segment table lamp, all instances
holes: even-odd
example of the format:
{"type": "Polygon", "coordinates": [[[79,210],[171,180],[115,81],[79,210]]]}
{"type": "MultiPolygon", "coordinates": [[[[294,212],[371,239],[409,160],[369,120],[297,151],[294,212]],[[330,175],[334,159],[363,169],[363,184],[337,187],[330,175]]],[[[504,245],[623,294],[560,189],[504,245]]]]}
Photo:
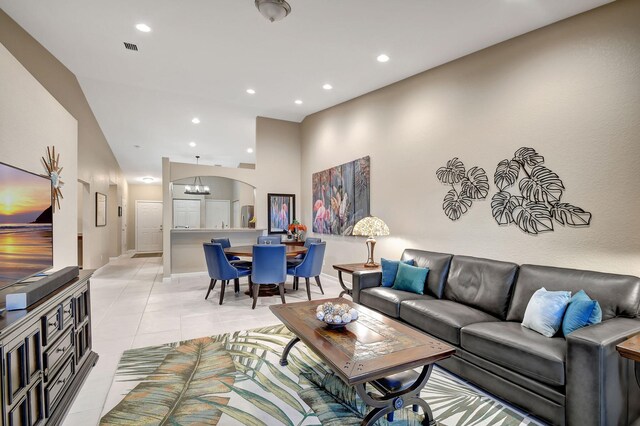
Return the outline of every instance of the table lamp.
{"type": "Polygon", "coordinates": [[[366,241],[368,252],[368,259],[364,266],[367,267],[376,267],[380,265],[374,262],[374,248],[376,243],[375,236],[384,236],[389,235],[389,227],[379,218],[374,216],[370,216],[362,219],[355,224],[352,234],[358,236],[367,236],[368,238],[366,241]]]}

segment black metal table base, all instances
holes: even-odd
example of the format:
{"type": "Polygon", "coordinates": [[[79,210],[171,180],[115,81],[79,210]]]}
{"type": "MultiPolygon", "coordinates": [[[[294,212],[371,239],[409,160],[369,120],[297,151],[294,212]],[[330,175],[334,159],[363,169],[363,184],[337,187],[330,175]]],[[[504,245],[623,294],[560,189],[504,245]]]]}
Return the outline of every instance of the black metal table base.
{"type": "Polygon", "coordinates": [[[346,294],[352,297],[353,291],[352,289],[346,286],[343,280],[342,273],[342,271],[338,270],[338,279],[339,283],[343,290],[341,292],[338,297],[342,297],[345,293],[346,294]]]}
{"type": "MultiPolygon", "coordinates": [[[[424,413],[423,426],[436,426],[437,423],[427,402],[420,398],[420,393],[426,384],[431,374],[433,368],[433,364],[429,364],[424,366],[421,372],[414,383],[402,390],[394,392],[384,392],[380,395],[375,395],[366,391],[367,382],[355,385],[355,389],[357,393],[363,401],[368,406],[373,408],[361,422],[361,426],[372,426],[381,418],[386,415],[407,406],[415,405],[421,407],[424,413]]],[[[299,337],[294,337],[286,346],[282,354],[279,365],[284,366],[288,365],[287,357],[294,345],[300,341],[299,337]]]]}

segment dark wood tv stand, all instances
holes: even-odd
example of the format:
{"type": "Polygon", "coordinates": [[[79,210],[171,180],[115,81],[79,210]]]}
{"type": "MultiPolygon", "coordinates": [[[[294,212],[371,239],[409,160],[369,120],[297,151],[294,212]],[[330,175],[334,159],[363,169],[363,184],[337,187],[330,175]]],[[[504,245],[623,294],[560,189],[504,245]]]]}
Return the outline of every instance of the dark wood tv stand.
{"type": "MultiPolygon", "coordinates": [[[[6,311],[0,318],[0,352],[2,367],[1,380],[2,384],[1,401],[2,416],[0,424],[15,426],[36,426],[61,424],[86,378],[98,359],[98,355],[92,351],[91,328],[90,278],[93,271],[80,271],[80,275],[27,309],[14,311],[6,311]]],[[[12,286],[0,291],[0,307],[4,307],[6,294],[12,291],[12,286]]]]}

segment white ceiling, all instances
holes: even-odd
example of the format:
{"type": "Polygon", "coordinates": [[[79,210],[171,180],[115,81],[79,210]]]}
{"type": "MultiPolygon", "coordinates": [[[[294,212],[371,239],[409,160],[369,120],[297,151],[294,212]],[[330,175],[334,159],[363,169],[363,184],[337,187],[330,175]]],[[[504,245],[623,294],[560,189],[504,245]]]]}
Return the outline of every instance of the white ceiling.
{"type": "Polygon", "coordinates": [[[240,162],[255,162],[255,154],[247,154],[246,149],[255,145],[255,116],[263,116],[299,122],[308,115],[489,46],[609,2],[603,0],[290,0],[292,15],[272,25],[255,9],[253,0],[0,0],[0,7],[76,74],[90,105],[128,180],[135,183],[142,176],[160,177],[162,155],[177,161],[193,161],[196,154],[202,155],[201,163],[235,167],[240,162]],[[143,22],[152,27],[151,33],[140,33],[133,26],[143,22]],[[387,53],[392,59],[383,65],[375,60],[378,54],[387,53]],[[138,44],[139,52],[124,50],[123,41],[138,44]],[[327,81],[335,87],[329,92],[321,88],[327,81]],[[190,122],[195,115],[202,120],[198,126],[190,122]],[[256,95],[247,95],[245,89],[254,87],[256,95]],[[187,145],[191,140],[199,144],[194,149],[187,145]],[[304,101],[303,105],[293,104],[296,98],[304,101]]]}

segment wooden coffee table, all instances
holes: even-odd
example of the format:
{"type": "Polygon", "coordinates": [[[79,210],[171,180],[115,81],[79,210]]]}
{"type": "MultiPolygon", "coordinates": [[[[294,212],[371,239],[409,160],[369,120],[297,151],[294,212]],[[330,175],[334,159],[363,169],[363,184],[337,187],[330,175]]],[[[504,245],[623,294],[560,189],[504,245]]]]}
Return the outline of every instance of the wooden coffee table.
{"type": "Polygon", "coordinates": [[[420,406],[426,415],[422,425],[435,425],[429,405],[420,396],[420,392],[427,382],[435,362],[447,358],[455,353],[455,348],[432,338],[427,335],[363,306],[342,298],[337,298],[270,306],[271,310],[296,337],[291,340],[284,349],[280,363],[284,366],[288,364],[287,357],[293,346],[301,340],[337,374],[347,385],[354,386],[357,393],[367,405],[373,408],[360,424],[365,425],[372,425],[382,416],[408,405],[420,406]],[[328,329],[325,324],[315,318],[316,309],[319,304],[329,302],[347,304],[358,310],[360,318],[341,329],[328,329]],[[385,391],[385,383],[393,382],[389,376],[394,378],[411,377],[411,381],[393,389],[385,391]],[[370,394],[365,390],[368,382],[381,392],[381,396],[370,394]],[[422,367],[422,371],[418,374],[411,370],[422,367]]]}
{"type": "Polygon", "coordinates": [[[635,367],[634,366],[635,371],[636,381],[640,387],[640,334],[636,335],[631,337],[625,341],[617,345],[616,348],[620,355],[620,356],[634,361],[635,367]]]}

